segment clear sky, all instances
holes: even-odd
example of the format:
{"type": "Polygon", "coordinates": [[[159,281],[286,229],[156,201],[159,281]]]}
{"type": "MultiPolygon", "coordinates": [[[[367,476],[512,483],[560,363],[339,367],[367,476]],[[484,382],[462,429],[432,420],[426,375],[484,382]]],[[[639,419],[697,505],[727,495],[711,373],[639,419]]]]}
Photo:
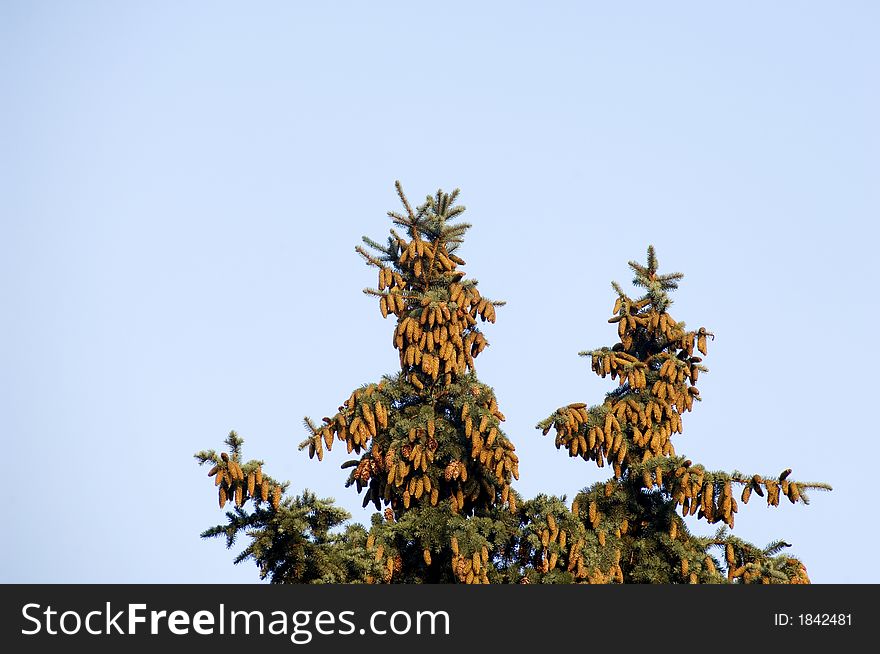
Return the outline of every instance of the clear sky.
{"type": "Polygon", "coordinates": [[[355,387],[397,370],[390,323],[361,291],[376,278],[353,251],[362,236],[385,237],[397,178],[415,202],[438,189],[459,187],[472,229],[461,252],[485,296],[509,301],[485,332],[492,346],[477,360],[480,379],[494,387],[521,459],[520,493],[572,494],[608,473],[560,451],[533,426],[557,407],[575,401],[598,403],[613,383],[595,377],[577,351],[614,343],[612,279],[629,285],[628,262],[654,243],[663,269],[686,273],[672,309],[674,317],[715,332],[701,386],[704,402],[687,416],[676,449],[710,468],[774,474],[790,466],[796,479],[829,481],[834,493],[814,493],[812,505],[741,506],[734,532],[761,545],[782,536],[804,560],[814,582],[879,582],[878,566],[856,560],[880,535],[874,509],[880,456],[873,400],[876,259],[880,169],[879,6],[872,2],[443,2],[2,2],[0,8],[0,403],[5,517],[0,535],[0,582],[246,582],[258,579],[251,563],[235,567],[221,541],[201,542],[198,533],[222,519],[212,483],[191,456],[238,429],[249,457],[265,459],[269,474],[336,499],[361,522],[370,517],[338,466],[346,457],[336,450],[320,464],[298,451],[304,415],[329,416],[355,387]]]}

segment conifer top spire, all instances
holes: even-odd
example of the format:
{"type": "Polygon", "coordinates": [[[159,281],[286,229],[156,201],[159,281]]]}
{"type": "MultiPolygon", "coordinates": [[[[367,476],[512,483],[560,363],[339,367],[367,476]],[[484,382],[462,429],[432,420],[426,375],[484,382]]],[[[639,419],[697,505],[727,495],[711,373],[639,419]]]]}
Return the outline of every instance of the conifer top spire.
{"type": "Polygon", "coordinates": [[[761,549],[728,535],[727,528],[733,528],[738,506],[733,487],[742,486],[741,502],[746,504],[754,491],[775,507],[784,496],[792,503],[807,502],[807,490],[830,490],[828,484],[789,480],[790,468],[778,476],[747,475],[737,472],[710,471],[675,452],[672,439],[683,430],[683,417],[702,398],[696,385],[700,374],[708,371],[702,362],[708,350],[708,340],[715,336],[703,327],[690,332],[666,311],[671,303],[668,293],[677,288],[682,273],[658,274],[659,264],[653,246],[648,246],[646,266],[631,260],[635,286],[648,290],[643,297],[633,300],[617,283],[612,283],[617,295],[609,323],[616,323],[619,341],[612,346],[579,353],[590,357],[593,371],[600,376],[618,380],[620,386],[606,395],[602,403],[589,407],[584,403],[569,404],[538,424],[545,434],[556,430],[555,445],[569,453],[613,468],[613,478],[579,493],[574,503],[579,507],[587,506],[585,526],[595,534],[600,549],[596,560],[609,576],[619,581],[716,583],[724,579],[717,570],[721,564],[708,553],[711,547],[722,547],[726,555],[728,581],[802,583],[808,580],[805,570],[798,560],[778,555],[779,543],[761,549]],[[725,524],[713,540],[691,536],[683,517],[694,515],[711,523],[725,524]],[[680,508],[682,519],[674,513],[680,508]]]}
{"type": "MultiPolygon", "coordinates": [[[[678,288],[678,281],[685,276],[680,272],[658,275],[659,263],[653,245],[649,245],[647,251],[647,265],[644,266],[632,260],[628,264],[635,274],[632,282],[634,286],[647,289],[647,293],[642,299],[648,299],[657,311],[665,311],[672,302],[667,293],[678,288]]],[[[615,283],[615,289],[621,295],[625,295],[615,283]]]]}
{"type": "Polygon", "coordinates": [[[300,446],[321,459],[337,439],[345,442],[349,451],[364,455],[349,463],[353,469],[348,481],[360,492],[366,489],[363,503],[388,504],[398,517],[415,505],[437,506],[447,500],[453,512],[468,512],[489,507],[503,499],[503,503],[516,502],[508,489],[512,478],[518,476],[518,462],[513,445],[499,429],[503,418],[491,389],[475,377],[474,360],[488,345],[477,321],[495,322],[495,307],[504,304],[481,296],[475,279],[468,279],[460,267],[466,263],[455,253],[470,225],[454,221],[465,209],[455,203],[459,190],[448,193],[439,190],[414,211],[398,181],[396,187],[404,212],[387,212],[393,223],[405,234],[392,227],[386,246],[364,237],[365,246],[355,248],[369,266],[378,268],[378,287],[363,289],[366,294],[377,297],[383,318],[393,314],[397,320],[392,343],[399,353],[400,373],[354,391],[335,416],[326,418],[321,426],[305,419],[310,435],[300,446]]]}

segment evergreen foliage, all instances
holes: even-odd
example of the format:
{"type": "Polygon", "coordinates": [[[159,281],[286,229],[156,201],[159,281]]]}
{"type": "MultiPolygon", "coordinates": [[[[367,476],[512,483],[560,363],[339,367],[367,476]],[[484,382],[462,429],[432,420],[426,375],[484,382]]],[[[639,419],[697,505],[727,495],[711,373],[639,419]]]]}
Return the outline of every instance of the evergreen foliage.
{"type": "Polygon", "coordinates": [[[478,380],[473,360],[489,345],[478,322],[495,322],[497,302],[484,297],[460,267],[466,264],[457,254],[469,225],[457,220],[465,208],[455,203],[459,192],[437,192],[414,210],[397,182],[403,212],[388,212],[395,226],[384,244],[365,237],[356,251],[378,272],[378,285],[363,292],[377,299],[382,316],[396,321],[392,342],[399,355],[399,372],[354,390],[332,417],[304,421],[308,436],[299,446],[319,461],[340,442],[353,457],[340,465],[349,471],[346,483],[377,509],[368,528],[349,522],[351,515],[307,490],[296,496],[284,495],[287,486],[262,473],[263,461],[242,461],[242,439],[232,431],[226,441],[228,452],[203,451],[195,455],[201,464],[210,464],[221,508],[231,501],[226,523],[204,531],[202,537],[224,537],[230,549],[242,533],[250,541],[234,562],[254,561],[262,577],[274,583],[703,583],[724,582],[809,583],[804,566],[779,552],[788,545],[780,540],[762,549],[729,535],[738,508],[732,487],[743,486],[742,503],[754,492],[776,506],[782,496],[807,503],[807,489],[829,489],[825,484],[789,481],[789,469],[777,477],[708,471],[676,454],[670,439],[682,430],[681,415],[700,399],[695,384],[704,367],[694,348],[705,356],[709,331],[687,331],[666,312],[681,273],[659,275],[654,250],[649,246],[647,265],[629,263],[646,295],[633,301],[617,284],[613,322],[618,325],[619,343],[587,353],[597,374],[620,380],[601,405],[574,404],[561,408],[537,426],[546,434],[554,429],[557,448],[614,470],[613,478],[580,491],[569,508],[564,498],[542,495],[525,502],[511,486],[519,471],[515,447],[500,428],[504,419],[492,389],[478,380]],[[679,511],[723,526],[712,539],[691,535],[679,511]]]}
{"type": "Polygon", "coordinates": [[[572,510],[587,531],[580,575],[611,578],[620,582],[655,583],[713,583],[723,581],[751,583],[809,583],[802,562],[781,553],[782,540],[762,549],[729,535],[739,508],[733,488],[742,487],[740,501],[746,505],[753,493],[765,498],[768,504],[776,507],[783,496],[793,503],[808,503],[807,489],[831,490],[827,484],[789,480],[790,468],[777,476],[710,471],[676,453],[671,439],[683,429],[682,416],[701,400],[696,384],[700,373],[708,372],[696,350],[705,357],[712,334],[702,327],[692,332],[671,316],[669,292],[677,288],[682,273],[660,274],[654,248],[649,245],[646,265],[630,261],[634,285],[646,291],[639,299],[630,298],[618,284],[612,284],[617,296],[609,322],[617,325],[619,341],[612,346],[584,352],[596,374],[618,380],[618,388],[608,393],[601,405],[572,404],[557,411],[538,425],[545,435],[554,430],[556,449],[565,448],[569,455],[612,467],[613,475],[606,483],[598,483],[576,495],[572,510]],[[683,517],[692,516],[724,525],[712,539],[692,535],[683,517]],[[720,551],[723,564],[714,554],[720,551]]]}

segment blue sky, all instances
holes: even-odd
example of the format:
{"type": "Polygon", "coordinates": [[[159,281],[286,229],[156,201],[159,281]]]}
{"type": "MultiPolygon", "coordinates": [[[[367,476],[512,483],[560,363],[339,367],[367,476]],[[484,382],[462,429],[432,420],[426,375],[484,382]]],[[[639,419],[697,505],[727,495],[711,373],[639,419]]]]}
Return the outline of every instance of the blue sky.
{"type": "Polygon", "coordinates": [[[492,346],[477,360],[480,379],[494,387],[521,459],[520,493],[572,494],[607,473],[557,451],[533,426],[561,404],[599,401],[610,387],[576,352],[614,342],[611,280],[629,284],[628,262],[654,243],[663,269],[686,273],[671,313],[715,333],[701,387],[704,402],[686,417],[676,449],[710,468],[774,474],[790,466],[796,479],[829,481],[836,491],[814,495],[811,506],[742,506],[734,532],[761,545],[781,536],[804,561],[814,582],[879,582],[878,568],[852,562],[859,548],[880,536],[873,514],[878,444],[868,392],[875,381],[871,331],[878,319],[873,297],[879,178],[878,5],[869,2],[613,3],[437,3],[0,2],[0,302],[0,402],[8,516],[0,540],[0,582],[249,582],[257,571],[197,533],[222,519],[211,482],[191,457],[235,428],[272,475],[338,500],[361,522],[370,520],[332,453],[321,465],[297,451],[303,415],[326,416],[357,387],[397,368],[390,324],[360,290],[376,280],[353,250],[362,235],[383,238],[398,178],[414,202],[439,188],[459,188],[472,228],[461,253],[485,295],[509,301],[485,332],[492,346]]]}

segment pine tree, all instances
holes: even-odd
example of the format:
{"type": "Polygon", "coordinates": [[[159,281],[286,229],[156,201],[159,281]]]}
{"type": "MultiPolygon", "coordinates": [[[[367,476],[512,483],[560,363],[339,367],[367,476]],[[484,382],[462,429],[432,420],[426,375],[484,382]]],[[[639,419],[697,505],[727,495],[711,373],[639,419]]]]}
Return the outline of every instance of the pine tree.
{"type": "MultiPolygon", "coordinates": [[[[365,237],[356,251],[378,272],[377,288],[363,291],[377,299],[382,316],[396,319],[392,342],[399,355],[400,372],[354,390],[334,415],[318,424],[306,417],[307,439],[299,445],[320,461],[338,440],[356,457],[340,466],[350,470],[347,483],[384,514],[375,514],[368,536],[352,530],[342,548],[360,546],[367,558],[348,566],[348,581],[385,582],[445,582],[486,583],[504,580],[508,572],[491,564],[504,555],[497,547],[514,539],[518,529],[517,494],[511,487],[512,478],[518,478],[518,460],[514,446],[501,429],[503,417],[492,389],[479,381],[474,371],[474,359],[489,345],[477,322],[495,322],[497,302],[482,296],[477,283],[459,268],[466,263],[456,254],[470,225],[455,221],[465,208],[455,204],[459,192],[438,192],[414,210],[397,182],[403,213],[388,212],[395,226],[384,245],[365,237]]],[[[230,436],[231,457],[203,451],[196,457],[218,468],[220,499],[235,497],[236,507],[227,524],[203,533],[208,537],[226,534],[229,546],[242,529],[256,530],[260,535],[238,560],[252,558],[273,581],[312,581],[329,578],[326,570],[308,574],[301,568],[292,568],[272,539],[279,521],[293,522],[296,510],[320,511],[312,498],[280,500],[282,486],[270,480],[271,507],[250,486],[252,471],[261,469],[258,461],[239,466],[240,439],[230,436]],[[248,514],[240,506],[251,498],[257,509],[248,514]]],[[[338,546],[327,539],[319,543],[330,568],[340,568],[338,546]]],[[[296,524],[297,543],[316,538],[313,526],[296,524]]],[[[336,525],[346,518],[335,508],[336,525]]]]}
{"type": "Polygon", "coordinates": [[[468,279],[460,268],[466,263],[456,254],[470,225],[455,221],[465,208],[455,204],[458,189],[449,194],[439,191],[413,211],[398,182],[397,189],[404,213],[389,212],[395,227],[384,245],[365,237],[356,251],[378,272],[377,288],[363,291],[377,299],[383,317],[393,316],[397,323],[391,340],[399,355],[400,372],[354,391],[334,415],[319,426],[305,419],[310,436],[299,446],[320,459],[336,440],[344,442],[348,452],[361,456],[341,464],[351,468],[347,483],[364,495],[363,506],[372,502],[378,511],[386,506],[385,521],[375,521],[367,545],[381,569],[369,576],[372,580],[414,582],[460,580],[468,583],[489,582],[488,558],[492,533],[505,527],[496,510],[503,504],[516,513],[516,496],[509,484],[518,474],[518,458],[500,426],[504,419],[492,389],[476,379],[473,360],[489,345],[477,322],[495,322],[495,307],[504,304],[481,296],[476,279],[468,279]]]}
{"type": "Polygon", "coordinates": [[[739,508],[736,496],[745,505],[754,493],[776,507],[783,497],[792,502],[808,503],[807,489],[831,490],[827,484],[798,482],[789,478],[791,468],[778,475],[743,474],[739,472],[710,471],[676,453],[671,438],[683,430],[682,416],[701,400],[696,384],[700,374],[708,371],[696,351],[704,357],[713,334],[702,327],[692,332],[671,316],[669,292],[677,288],[682,273],[660,274],[654,248],[649,246],[646,265],[630,262],[635,286],[645,289],[645,295],[632,300],[617,283],[612,284],[617,296],[609,322],[617,325],[618,341],[614,346],[579,353],[590,359],[594,373],[618,381],[618,388],[608,393],[601,405],[572,404],[561,408],[538,425],[545,435],[554,430],[556,449],[565,448],[570,456],[612,467],[613,477],[577,493],[570,511],[580,529],[577,554],[570,548],[567,558],[575,560],[576,576],[589,580],[646,583],[809,583],[805,567],[798,559],[779,553],[790,545],[779,540],[762,549],[730,535],[739,508]],[[712,539],[692,535],[683,517],[695,515],[711,524],[723,524],[712,539]]]}

